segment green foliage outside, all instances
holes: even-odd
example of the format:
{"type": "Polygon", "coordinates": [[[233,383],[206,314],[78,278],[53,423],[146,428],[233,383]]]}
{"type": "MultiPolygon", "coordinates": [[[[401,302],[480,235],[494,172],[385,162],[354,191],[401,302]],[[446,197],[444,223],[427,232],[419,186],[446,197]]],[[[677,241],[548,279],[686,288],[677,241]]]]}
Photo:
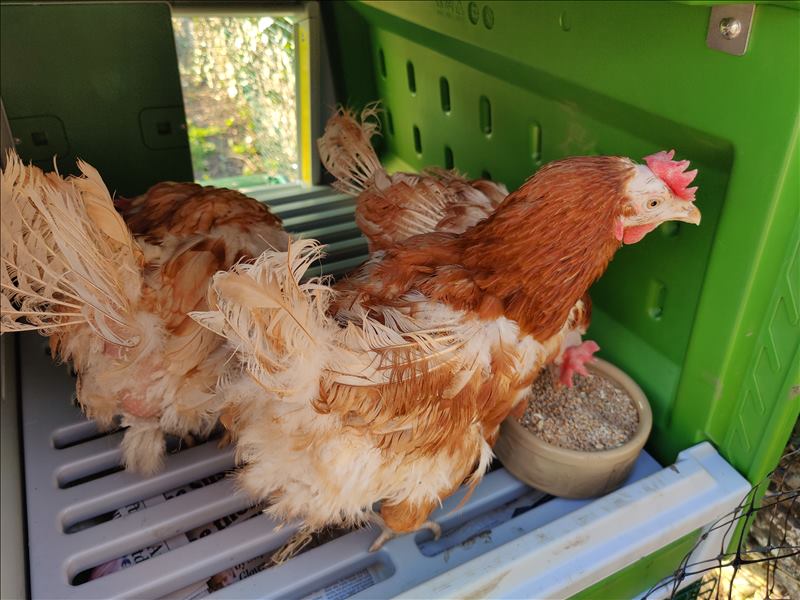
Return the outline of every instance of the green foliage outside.
{"type": "Polygon", "coordinates": [[[267,181],[276,184],[298,179],[298,163],[295,89],[293,25],[289,17],[259,17],[174,17],[173,21],[195,180],[202,181],[221,178],[261,175],[267,181]]]}

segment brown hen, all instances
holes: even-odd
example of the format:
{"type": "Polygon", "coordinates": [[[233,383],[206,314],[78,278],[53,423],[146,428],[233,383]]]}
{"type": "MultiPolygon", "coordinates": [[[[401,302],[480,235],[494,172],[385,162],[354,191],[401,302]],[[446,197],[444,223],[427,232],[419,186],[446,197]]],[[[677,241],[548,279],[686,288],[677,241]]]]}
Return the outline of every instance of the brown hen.
{"type": "Polygon", "coordinates": [[[246,464],[239,481],[255,498],[271,500],[267,512],[280,519],[302,519],[305,525],[296,542],[324,525],[356,524],[372,519],[372,505],[381,500],[380,516],[386,528],[373,549],[393,535],[426,527],[436,530],[428,515],[466,479],[475,485],[487,469],[501,422],[524,397],[538,371],[558,353],[568,333],[585,317],[581,299],[623,243],[634,243],[663,221],[676,220],[698,224],[701,216],[685,183],[694,175],[662,153],[647,158],[647,167],[621,157],[575,157],[549,163],[499,205],[491,215],[462,233],[425,233],[375,255],[339,294],[322,280],[300,281],[305,271],[318,257],[319,249],[312,241],[294,242],[286,253],[266,252],[254,262],[215,276],[210,289],[212,310],[192,315],[210,329],[230,339],[239,351],[239,366],[224,380],[221,393],[234,410],[240,459],[246,464]]]}
{"type": "Polygon", "coordinates": [[[102,427],[109,427],[117,414],[126,428],[122,444],[125,467],[149,475],[162,465],[166,435],[207,434],[219,415],[213,389],[229,355],[220,339],[186,316],[191,311],[205,309],[208,285],[214,273],[267,249],[286,250],[288,238],[279,221],[264,205],[237,192],[189,183],[160,183],[135,199],[117,201],[127,225],[115,210],[109,193],[99,174],[86,163],[78,163],[84,176],[63,178],[23,164],[12,154],[2,175],[2,332],[35,329],[50,337],[51,349],[63,359],[71,361],[77,374],[77,397],[84,411],[102,427]]]}

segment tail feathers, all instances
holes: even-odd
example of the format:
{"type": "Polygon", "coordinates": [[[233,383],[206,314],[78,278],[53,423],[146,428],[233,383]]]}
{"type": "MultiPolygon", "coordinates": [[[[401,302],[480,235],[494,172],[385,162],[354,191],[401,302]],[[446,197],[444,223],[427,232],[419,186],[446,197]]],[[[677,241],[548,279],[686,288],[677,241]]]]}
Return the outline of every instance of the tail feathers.
{"type": "MultiPolygon", "coordinates": [[[[321,247],[314,240],[298,240],[291,244],[287,252],[266,251],[252,264],[241,263],[228,272],[220,272],[215,275],[209,289],[209,305],[216,310],[189,313],[197,322],[229,340],[236,350],[241,367],[268,393],[268,397],[302,405],[318,400],[321,388],[339,387],[341,394],[359,393],[356,389],[370,387],[400,389],[405,385],[412,387],[419,377],[446,370],[459,360],[460,339],[451,332],[452,322],[433,327],[390,307],[370,306],[378,318],[359,305],[337,313],[336,319],[330,316],[329,309],[337,293],[322,279],[301,281],[308,268],[322,257],[321,247]]],[[[231,381],[223,376],[222,386],[231,381]]]]}
{"type": "Polygon", "coordinates": [[[337,190],[356,196],[365,190],[376,173],[384,171],[370,141],[375,134],[379,134],[380,126],[377,116],[379,110],[377,102],[366,106],[358,119],[352,110],[340,107],[327,123],[324,134],[317,142],[321,160],[325,167],[337,180],[333,185],[337,190]]]}
{"type": "Polygon", "coordinates": [[[237,350],[244,367],[262,387],[287,401],[310,401],[317,390],[339,325],[326,314],[335,292],[319,278],[299,283],[309,267],[320,259],[323,250],[314,240],[300,240],[291,244],[287,252],[265,251],[254,263],[240,263],[230,271],[216,273],[209,288],[209,304],[217,310],[189,313],[197,322],[229,340],[237,350]]]}
{"type": "Polygon", "coordinates": [[[0,268],[0,328],[2,332],[38,330],[47,335],[62,334],[71,326],[86,323],[107,342],[129,346],[136,344],[136,335],[132,317],[132,308],[138,300],[142,284],[142,254],[122,220],[115,212],[109,192],[96,170],[81,161],[78,165],[84,175],[65,179],[53,173],[46,174],[34,166],[25,166],[16,154],[11,151],[1,178],[2,194],[0,201],[0,254],[2,261],[0,268]]]}
{"type": "Polygon", "coordinates": [[[115,204],[108,191],[100,175],[96,169],[82,160],[78,160],[77,164],[84,176],[79,178],[71,178],[70,180],[80,193],[84,203],[88,217],[101,232],[127,249],[132,254],[138,253],[138,247],[132,237],[131,233],[120,214],[115,209],[115,204]]]}

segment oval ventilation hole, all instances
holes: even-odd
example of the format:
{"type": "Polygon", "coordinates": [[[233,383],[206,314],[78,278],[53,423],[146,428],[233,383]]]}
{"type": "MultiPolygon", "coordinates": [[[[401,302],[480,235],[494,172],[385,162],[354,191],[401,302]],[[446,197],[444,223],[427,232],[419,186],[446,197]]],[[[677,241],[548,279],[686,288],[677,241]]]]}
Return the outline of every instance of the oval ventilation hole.
{"type": "Polygon", "coordinates": [[[454,169],[454,159],[452,149],[448,146],[444,146],[444,160],[446,169],[454,169]]]}
{"type": "Polygon", "coordinates": [[[679,232],[681,227],[679,222],[673,221],[667,221],[662,224],[659,229],[664,237],[673,237],[677,236],[679,232]]]}
{"type": "Polygon", "coordinates": [[[541,161],[541,127],[537,122],[533,122],[530,128],[531,157],[534,163],[537,164],[541,161]]]}
{"type": "Polygon", "coordinates": [[[480,127],[482,132],[486,135],[490,135],[492,132],[492,120],[491,105],[489,99],[485,96],[481,96],[479,103],[480,127]]]}
{"type": "Polygon", "coordinates": [[[416,153],[420,155],[422,154],[422,149],[421,134],[419,129],[415,124],[413,127],[413,133],[414,145],[416,153]]]}
{"type": "Polygon", "coordinates": [[[449,82],[445,77],[441,77],[439,82],[440,84],[440,93],[441,105],[442,109],[445,113],[449,113],[451,109],[450,93],[449,82]]]}
{"type": "Polygon", "coordinates": [[[406,66],[407,68],[407,72],[408,86],[411,93],[416,93],[416,86],[414,64],[410,61],[408,61],[406,66]]]}
{"type": "Polygon", "coordinates": [[[387,130],[390,135],[394,135],[394,127],[392,115],[388,107],[385,111],[386,121],[387,130]]]}
{"type": "Polygon", "coordinates": [[[486,169],[483,169],[481,173],[481,176],[483,179],[490,180],[492,179],[490,171],[486,169]]]}
{"type": "Polygon", "coordinates": [[[659,320],[663,317],[664,305],[667,291],[664,283],[657,280],[651,280],[648,287],[647,296],[647,311],[650,317],[655,320],[659,320]]]}
{"type": "Polygon", "coordinates": [[[382,49],[379,49],[378,53],[379,67],[381,75],[384,79],[387,77],[387,73],[384,53],[382,49]]]}

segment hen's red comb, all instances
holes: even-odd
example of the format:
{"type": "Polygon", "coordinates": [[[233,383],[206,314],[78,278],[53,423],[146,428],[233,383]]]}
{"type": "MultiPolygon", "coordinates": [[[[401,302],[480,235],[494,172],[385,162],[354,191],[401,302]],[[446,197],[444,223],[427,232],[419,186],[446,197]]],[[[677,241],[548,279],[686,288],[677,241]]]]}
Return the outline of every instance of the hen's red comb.
{"type": "Polygon", "coordinates": [[[644,157],[649,169],[667,185],[677,197],[689,201],[694,201],[697,187],[688,188],[687,186],[693,181],[697,174],[697,169],[690,171],[684,171],[690,164],[689,160],[677,161],[673,161],[675,150],[668,151],[670,152],[663,151],[644,157]]]}

